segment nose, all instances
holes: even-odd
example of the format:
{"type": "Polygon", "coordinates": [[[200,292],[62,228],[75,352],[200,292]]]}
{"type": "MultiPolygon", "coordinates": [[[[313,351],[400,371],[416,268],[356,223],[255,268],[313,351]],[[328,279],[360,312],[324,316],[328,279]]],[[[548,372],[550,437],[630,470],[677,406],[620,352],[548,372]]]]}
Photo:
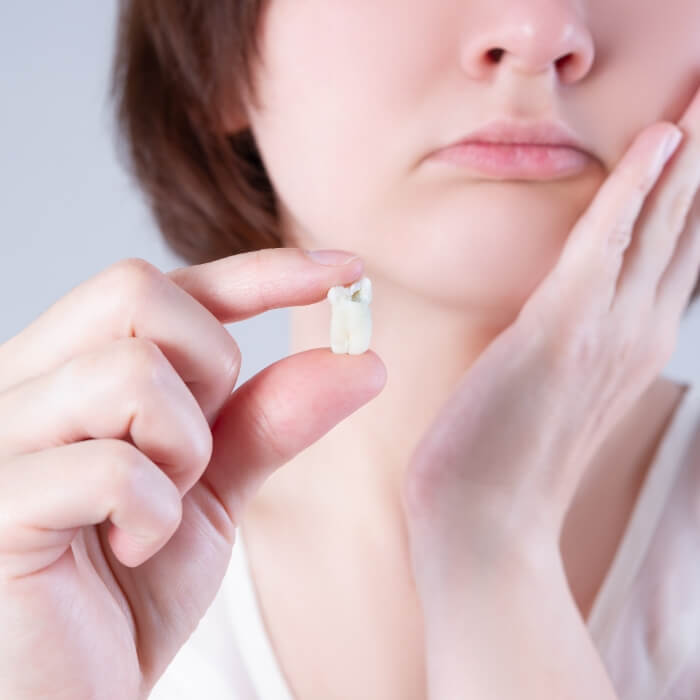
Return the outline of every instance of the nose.
{"type": "Polygon", "coordinates": [[[581,3],[577,0],[510,0],[506,2],[488,3],[491,16],[469,29],[469,37],[462,55],[463,68],[472,78],[481,80],[495,77],[494,73],[510,70],[523,74],[533,75],[554,72],[562,82],[574,82],[589,71],[594,59],[594,43],[590,32],[577,7],[581,3]]]}

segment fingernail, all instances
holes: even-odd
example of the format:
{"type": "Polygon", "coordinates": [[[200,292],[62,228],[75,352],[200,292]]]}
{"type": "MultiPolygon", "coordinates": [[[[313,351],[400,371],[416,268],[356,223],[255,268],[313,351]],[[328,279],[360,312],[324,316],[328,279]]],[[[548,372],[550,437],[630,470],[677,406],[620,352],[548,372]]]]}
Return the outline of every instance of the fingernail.
{"type": "Polygon", "coordinates": [[[661,147],[662,156],[661,157],[662,160],[667,160],[676,149],[683,136],[683,132],[675,126],[668,134],[661,147]]]}
{"type": "Polygon", "coordinates": [[[310,258],[319,264],[335,266],[346,264],[354,260],[359,258],[359,256],[355,254],[340,250],[304,250],[305,254],[310,258]]]}

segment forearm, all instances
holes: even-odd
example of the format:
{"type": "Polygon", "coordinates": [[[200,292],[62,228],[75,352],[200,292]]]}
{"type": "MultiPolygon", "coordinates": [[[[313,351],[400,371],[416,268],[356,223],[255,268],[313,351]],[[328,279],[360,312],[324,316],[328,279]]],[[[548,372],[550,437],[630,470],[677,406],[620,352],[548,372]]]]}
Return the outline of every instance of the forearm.
{"type": "Polygon", "coordinates": [[[426,613],[426,640],[429,700],[542,700],[547,697],[562,700],[619,700],[570,592],[560,557],[556,556],[537,569],[514,565],[504,559],[502,566],[493,561],[475,563],[474,570],[455,591],[446,592],[426,613]]]}

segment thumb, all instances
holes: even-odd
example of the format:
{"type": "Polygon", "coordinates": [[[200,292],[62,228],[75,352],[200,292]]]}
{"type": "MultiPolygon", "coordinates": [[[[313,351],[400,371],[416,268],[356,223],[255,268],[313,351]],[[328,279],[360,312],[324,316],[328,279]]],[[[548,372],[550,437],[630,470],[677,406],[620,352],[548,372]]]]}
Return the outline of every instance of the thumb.
{"type": "Polygon", "coordinates": [[[358,355],[335,354],[328,348],[317,348],[292,355],[270,365],[252,377],[233,392],[223,407],[212,429],[213,439],[212,458],[202,478],[219,498],[234,522],[247,501],[274,471],[319,439],[338,423],[380,393],[385,385],[387,376],[386,367],[377,354],[370,350],[358,355]]]}

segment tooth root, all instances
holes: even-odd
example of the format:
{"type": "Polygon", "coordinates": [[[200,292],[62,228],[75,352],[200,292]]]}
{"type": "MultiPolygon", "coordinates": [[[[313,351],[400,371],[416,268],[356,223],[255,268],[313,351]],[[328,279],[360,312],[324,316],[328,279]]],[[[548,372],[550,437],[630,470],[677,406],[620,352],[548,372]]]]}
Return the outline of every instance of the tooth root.
{"type": "Polygon", "coordinates": [[[362,354],[369,348],[372,326],[370,303],[372,298],[372,290],[369,278],[364,277],[348,287],[340,286],[332,287],[328,292],[327,297],[331,303],[331,313],[330,342],[332,351],[337,354],[362,354]]]}

